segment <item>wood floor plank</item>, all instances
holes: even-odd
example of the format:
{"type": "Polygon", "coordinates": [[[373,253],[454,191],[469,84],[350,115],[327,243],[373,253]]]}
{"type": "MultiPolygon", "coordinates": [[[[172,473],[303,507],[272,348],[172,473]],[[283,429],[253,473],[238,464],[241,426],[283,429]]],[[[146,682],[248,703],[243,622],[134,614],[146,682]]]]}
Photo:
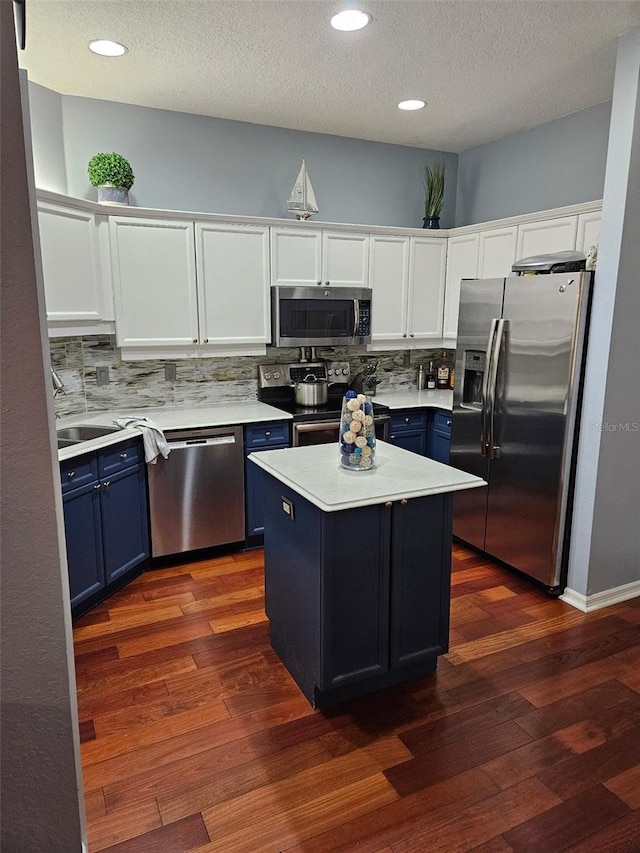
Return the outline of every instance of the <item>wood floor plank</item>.
{"type": "Polygon", "coordinates": [[[391,768],[384,772],[388,779],[402,797],[463,771],[482,764],[497,756],[510,751],[531,741],[530,736],[510,720],[487,729],[472,733],[468,733],[464,739],[455,738],[423,751],[420,756],[391,768]]]}
{"type": "Polygon", "coordinates": [[[205,825],[200,815],[194,815],[175,823],[160,827],[137,836],[127,841],[103,849],[103,853],[186,853],[209,842],[209,837],[205,825]]]}
{"type": "Polygon", "coordinates": [[[640,810],[635,810],[618,820],[599,830],[571,847],[566,848],[566,853],[637,853],[639,848],[640,830],[640,810]]]}
{"type": "Polygon", "coordinates": [[[492,839],[498,834],[505,834],[507,831],[558,804],[559,800],[535,778],[521,783],[463,810],[453,817],[442,821],[435,820],[428,831],[405,839],[393,845],[394,853],[468,853],[473,847],[492,839]]]}
{"type": "Polygon", "coordinates": [[[118,844],[125,842],[151,830],[161,826],[161,820],[156,801],[152,800],[132,803],[114,813],[105,815],[97,818],[88,823],[88,834],[89,850],[94,851],[101,851],[118,844]]]}
{"type": "Polygon", "coordinates": [[[615,776],[604,783],[605,787],[607,788],[631,808],[636,809],[640,808],[640,765],[635,765],[628,770],[615,776]]]}
{"type": "Polygon", "coordinates": [[[548,853],[560,853],[568,847],[581,841],[599,829],[613,822],[628,813],[629,807],[604,787],[598,785],[534,817],[514,828],[504,832],[504,837],[516,853],[527,853],[535,847],[548,853]]]}
{"type": "Polygon", "coordinates": [[[331,829],[307,840],[304,844],[292,847],[288,853],[349,853],[356,850],[360,853],[377,853],[381,843],[393,847],[395,842],[407,836],[422,833],[432,825],[435,819],[441,821],[452,819],[464,809],[497,793],[498,789],[481,770],[475,768],[408,796],[403,797],[385,807],[345,822],[340,826],[339,833],[331,829]]]}

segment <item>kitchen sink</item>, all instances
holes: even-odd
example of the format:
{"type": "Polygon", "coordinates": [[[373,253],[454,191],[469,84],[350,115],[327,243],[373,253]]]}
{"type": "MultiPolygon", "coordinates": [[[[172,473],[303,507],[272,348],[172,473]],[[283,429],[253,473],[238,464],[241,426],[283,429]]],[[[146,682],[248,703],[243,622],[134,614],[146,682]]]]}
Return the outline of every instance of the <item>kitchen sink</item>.
{"type": "Polygon", "coordinates": [[[111,427],[88,425],[78,425],[73,427],[57,428],[58,447],[66,447],[80,442],[102,437],[119,431],[118,427],[111,427]]]}

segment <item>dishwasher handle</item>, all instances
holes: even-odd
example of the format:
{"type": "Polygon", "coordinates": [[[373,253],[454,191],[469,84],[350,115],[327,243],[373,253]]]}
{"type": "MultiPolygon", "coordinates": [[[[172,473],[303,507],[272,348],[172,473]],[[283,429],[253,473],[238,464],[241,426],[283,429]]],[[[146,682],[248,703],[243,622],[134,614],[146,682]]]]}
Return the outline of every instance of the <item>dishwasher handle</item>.
{"type": "Polygon", "coordinates": [[[232,444],[236,444],[236,438],[234,434],[204,438],[196,438],[173,441],[169,438],[167,442],[170,449],[173,450],[195,446],[201,447],[206,446],[232,444]]]}

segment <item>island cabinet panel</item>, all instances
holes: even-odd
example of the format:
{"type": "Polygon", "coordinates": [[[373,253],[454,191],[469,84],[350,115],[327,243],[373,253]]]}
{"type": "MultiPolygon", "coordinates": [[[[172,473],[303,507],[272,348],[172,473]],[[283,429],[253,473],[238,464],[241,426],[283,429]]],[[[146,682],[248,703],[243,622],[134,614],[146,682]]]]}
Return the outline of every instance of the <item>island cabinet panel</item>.
{"type": "MultiPolygon", "coordinates": [[[[451,520],[451,494],[442,494],[332,512],[322,511],[274,477],[265,473],[265,600],[273,647],[313,707],[323,707],[435,671],[438,655],[448,650],[451,520]]],[[[353,487],[357,494],[358,475],[353,476],[353,487]]]]}
{"type": "Polygon", "coordinates": [[[377,506],[323,514],[321,579],[322,611],[321,617],[322,657],[320,689],[325,690],[387,672],[389,667],[389,564],[391,508],[377,506]]]}
{"type": "Polygon", "coordinates": [[[105,583],[100,496],[95,483],[89,483],[68,492],[64,497],[64,518],[71,606],[75,608],[87,599],[104,589],[105,583]]]}

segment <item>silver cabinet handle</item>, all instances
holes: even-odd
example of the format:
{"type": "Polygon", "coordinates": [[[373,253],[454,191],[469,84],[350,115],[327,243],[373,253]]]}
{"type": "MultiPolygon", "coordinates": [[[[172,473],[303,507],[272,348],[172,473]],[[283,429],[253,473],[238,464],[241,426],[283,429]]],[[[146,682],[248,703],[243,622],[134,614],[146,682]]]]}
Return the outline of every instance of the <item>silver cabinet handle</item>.
{"type": "Polygon", "coordinates": [[[396,435],[395,434],[391,434],[390,437],[390,439],[395,439],[396,437],[396,435]]]}
{"type": "Polygon", "coordinates": [[[387,508],[391,508],[392,506],[392,502],[390,501],[388,501],[383,505],[387,508]]]}
{"type": "Polygon", "coordinates": [[[121,460],[125,461],[128,457],[128,453],[124,452],[120,454],[120,456],[121,460]]]}
{"type": "Polygon", "coordinates": [[[452,421],[450,420],[451,419],[447,420],[446,424],[447,426],[451,426],[452,421]]]}
{"type": "Polygon", "coordinates": [[[405,423],[409,424],[410,423],[410,419],[409,417],[405,417],[404,419],[405,423]]]}
{"type": "Polygon", "coordinates": [[[404,332],[402,335],[403,338],[406,338],[407,336],[406,332],[405,334],[404,332]]]}
{"type": "Polygon", "coordinates": [[[102,484],[106,490],[107,489],[109,488],[111,484],[110,481],[107,481],[102,484]]]}
{"type": "Polygon", "coordinates": [[[412,338],[414,337],[414,333],[410,333],[410,337],[412,338]]]}
{"type": "Polygon", "coordinates": [[[401,499],[400,503],[401,503],[402,506],[406,506],[408,502],[408,500],[406,499],[401,499]]]}
{"type": "Polygon", "coordinates": [[[94,490],[100,490],[101,488],[101,484],[98,484],[94,485],[94,490]]]}
{"type": "Polygon", "coordinates": [[[330,281],[327,280],[325,283],[325,286],[330,286],[330,281]]]}
{"type": "Polygon", "coordinates": [[[67,473],[67,475],[69,479],[72,479],[76,476],[76,472],[75,471],[71,471],[67,473]]]}
{"type": "Polygon", "coordinates": [[[266,431],[265,434],[265,438],[269,438],[271,436],[271,432],[270,431],[266,431]]]}
{"type": "Polygon", "coordinates": [[[316,282],[317,286],[321,286],[322,285],[322,281],[318,281],[316,282]]]}
{"type": "Polygon", "coordinates": [[[208,343],[209,341],[208,337],[207,339],[206,337],[204,340],[204,343],[208,343]]]}

